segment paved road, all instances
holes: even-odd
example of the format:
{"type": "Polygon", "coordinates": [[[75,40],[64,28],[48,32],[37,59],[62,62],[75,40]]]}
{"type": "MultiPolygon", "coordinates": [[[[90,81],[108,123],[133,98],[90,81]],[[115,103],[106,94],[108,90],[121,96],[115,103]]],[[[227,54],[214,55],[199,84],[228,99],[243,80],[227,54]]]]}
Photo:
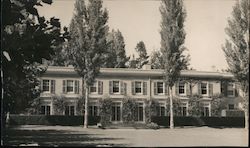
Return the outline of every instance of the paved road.
{"type": "Polygon", "coordinates": [[[248,146],[248,131],[242,128],[226,128],[222,129],[205,127],[199,127],[177,128],[172,130],[168,129],[151,130],[149,129],[106,129],[104,130],[91,127],[88,129],[83,129],[82,127],[60,126],[39,126],[25,125],[11,130],[6,133],[7,137],[5,140],[5,144],[10,145],[27,145],[58,146],[116,146],[120,147],[129,146],[155,147],[164,146],[248,146]]]}

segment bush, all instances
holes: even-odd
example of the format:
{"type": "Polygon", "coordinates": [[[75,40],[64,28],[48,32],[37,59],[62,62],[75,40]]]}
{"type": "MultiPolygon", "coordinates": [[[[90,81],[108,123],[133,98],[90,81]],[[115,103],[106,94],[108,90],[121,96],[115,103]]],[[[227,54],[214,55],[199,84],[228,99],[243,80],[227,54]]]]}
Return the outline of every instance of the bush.
{"type": "Polygon", "coordinates": [[[102,125],[102,126],[106,126],[111,124],[111,120],[112,108],[112,100],[108,98],[105,99],[101,100],[100,101],[100,121],[102,125]]]}
{"type": "Polygon", "coordinates": [[[152,123],[148,123],[147,126],[146,124],[147,128],[154,129],[159,129],[159,128],[158,124],[157,124],[153,122],[150,122],[152,123]]]}
{"type": "Polygon", "coordinates": [[[135,112],[137,105],[135,101],[136,100],[132,100],[128,98],[125,98],[122,103],[123,103],[122,112],[122,119],[124,123],[128,123],[136,121],[135,120],[135,112]]]}

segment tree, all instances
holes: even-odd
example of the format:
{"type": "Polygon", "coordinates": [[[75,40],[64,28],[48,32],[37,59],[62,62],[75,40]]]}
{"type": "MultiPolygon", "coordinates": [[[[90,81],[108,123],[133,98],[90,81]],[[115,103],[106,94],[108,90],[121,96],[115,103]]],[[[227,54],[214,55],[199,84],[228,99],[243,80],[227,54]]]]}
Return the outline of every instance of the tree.
{"type": "Polygon", "coordinates": [[[186,18],[186,13],[184,9],[183,2],[182,0],[162,0],[162,2],[160,8],[160,12],[162,17],[161,25],[161,29],[160,33],[161,37],[161,50],[164,61],[163,62],[164,71],[163,75],[165,83],[169,84],[168,85],[170,101],[170,126],[171,130],[174,126],[173,117],[173,93],[172,89],[174,85],[179,78],[181,70],[187,68],[188,63],[188,59],[184,54],[183,56],[183,52],[186,48],[183,46],[185,38],[184,24],[185,16],[186,18]]]}
{"type": "Polygon", "coordinates": [[[149,62],[148,61],[149,56],[147,54],[146,48],[144,43],[145,42],[141,41],[138,43],[137,44],[135,49],[139,56],[136,60],[137,62],[137,68],[139,69],[143,68],[141,67],[149,62]]]}
{"type": "Polygon", "coordinates": [[[106,62],[104,67],[113,68],[124,68],[126,67],[126,63],[129,59],[130,58],[126,56],[125,46],[124,39],[122,34],[118,29],[117,31],[113,30],[112,30],[111,34],[110,32],[107,38],[109,46],[108,50],[108,54],[106,62]]]}
{"type": "Polygon", "coordinates": [[[227,35],[228,35],[229,39],[226,39],[226,42],[224,46],[223,45],[223,50],[225,54],[226,60],[229,67],[229,71],[234,75],[234,77],[238,82],[243,93],[242,97],[243,97],[244,110],[245,114],[245,128],[249,129],[249,114],[248,116],[249,110],[249,56],[249,43],[250,45],[249,38],[249,17],[250,13],[249,10],[250,6],[248,0],[240,0],[242,1],[237,1],[234,7],[233,6],[232,16],[228,21],[228,26],[225,30],[227,35]]]}
{"type": "Polygon", "coordinates": [[[53,18],[46,20],[38,14],[36,7],[42,6],[44,4],[51,4],[52,0],[36,0],[30,1],[26,0],[2,0],[3,7],[2,14],[2,25],[1,29],[2,33],[2,48],[1,52],[2,58],[2,68],[3,73],[2,77],[3,83],[3,107],[5,112],[9,111],[12,113],[19,113],[25,110],[29,106],[30,106],[33,99],[38,97],[40,92],[39,87],[39,82],[37,78],[46,69],[39,67],[43,59],[50,59],[54,53],[54,48],[65,40],[61,31],[59,19],[53,18]]]}
{"type": "Polygon", "coordinates": [[[138,62],[135,58],[134,53],[132,56],[132,59],[129,61],[128,66],[130,68],[137,68],[137,64],[138,62]]]}
{"type": "Polygon", "coordinates": [[[84,0],[76,0],[75,7],[75,11],[73,17],[71,21],[69,30],[70,34],[69,49],[70,56],[73,65],[78,74],[82,77],[84,82],[85,102],[84,124],[84,128],[88,128],[88,107],[89,87],[94,81],[94,80],[99,73],[100,68],[103,63],[105,58],[102,54],[106,54],[107,48],[107,42],[106,38],[108,31],[107,20],[108,22],[108,14],[107,10],[102,8],[102,0],[94,0],[88,1],[87,6],[84,0]]]}
{"type": "Polygon", "coordinates": [[[162,55],[161,51],[154,50],[151,55],[151,60],[150,61],[152,69],[164,69],[163,64],[162,65],[163,61],[162,55]]]}

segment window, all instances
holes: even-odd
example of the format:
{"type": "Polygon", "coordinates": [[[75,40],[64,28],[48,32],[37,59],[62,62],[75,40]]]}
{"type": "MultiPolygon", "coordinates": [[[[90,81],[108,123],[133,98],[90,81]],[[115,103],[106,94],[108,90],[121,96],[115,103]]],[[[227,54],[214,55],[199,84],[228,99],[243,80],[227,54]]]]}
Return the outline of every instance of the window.
{"type": "Polygon", "coordinates": [[[75,114],[75,107],[73,106],[66,106],[65,111],[65,115],[67,115],[74,116],[75,114]]]}
{"type": "Polygon", "coordinates": [[[97,93],[97,83],[95,81],[90,87],[90,92],[93,93],[97,93]]]}
{"type": "Polygon", "coordinates": [[[228,83],[227,89],[227,93],[228,97],[234,97],[234,83],[228,83]]]}
{"type": "Polygon", "coordinates": [[[210,106],[209,108],[209,103],[203,103],[203,109],[201,111],[202,116],[210,116],[210,108],[209,110],[210,106]]]}
{"type": "Polygon", "coordinates": [[[201,83],[201,93],[202,95],[207,94],[207,83],[201,83]]]}
{"type": "Polygon", "coordinates": [[[185,92],[185,83],[184,82],[180,82],[179,85],[179,94],[184,94],[185,92]]]}
{"type": "Polygon", "coordinates": [[[182,103],[180,109],[181,116],[187,116],[187,103],[182,103]]]}
{"type": "Polygon", "coordinates": [[[67,80],[67,92],[73,92],[74,90],[74,81],[72,80],[67,80]]]}
{"type": "Polygon", "coordinates": [[[112,121],[120,121],[121,119],[121,103],[113,103],[112,106],[112,121]]]}
{"type": "Polygon", "coordinates": [[[42,105],[44,106],[41,106],[40,110],[40,114],[43,115],[50,115],[50,106],[46,105],[42,105]]]}
{"type": "Polygon", "coordinates": [[[98,116],[98,106],[93,104],[89,106],[89,115],[92,116],[98,116]]]}
{"type": "Polygon", "coordinates": [[[43,80],[42,83],[42,88],[43,92],[49,92],[49,82],[51,81],[47,80],[43,80]]]}
{"type": "Polygon", "coordinates": [[[229,110],[234,110],[234,104],[229,104],[228,107],[229,110]]]}
{"type": "Polygon", "coordinates": [[[142,83],[140,82],[135,82],[135,93],[142,93],[142,85],[141,87],[142,83]]]}
{"type": "Polygon", "coordinates": [[[119,81],[113,81],[113,93],[119,93],[119,81]]]}
{"type": "Polygon", "coordinates": [[[157,116],[166,116],[166,109],[163,103],[160,103],[158,107],[157,105],[157,116]]]}
{"type": "Polygon", "coordinates": [[[143,114],[144,116],[143,111],[143,103],[137,103],[137,106],[135,112],[135,121],[143,121],[143,114]]]}
{"type": "Polygon", "coordinates": [[[163,82],[157,82],[157,90],[158,94],[163,94],[163,82]]]}

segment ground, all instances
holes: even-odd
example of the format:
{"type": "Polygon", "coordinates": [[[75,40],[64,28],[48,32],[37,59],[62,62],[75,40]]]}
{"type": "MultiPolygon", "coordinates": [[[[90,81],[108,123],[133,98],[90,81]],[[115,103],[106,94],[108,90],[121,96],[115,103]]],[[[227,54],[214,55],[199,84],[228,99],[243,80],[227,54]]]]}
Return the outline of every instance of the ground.
{"type": "Polygon", "coordinates": [[[4,145],[26,145],[53,146],[102,146],[100,147],[109,146],[128,147],[133,146],[150,147],[173,146],[248,146],[248,131],[243,128],[221,128],[199,127],[190,127],[170,129],[166,128],[162,128],[157,130],[149,129],[99,129],[95,127],[89,127],[87,130],[80,126],[55,126],[33,125],[26,125],[8,129],[5,134],[4,145]]]}

